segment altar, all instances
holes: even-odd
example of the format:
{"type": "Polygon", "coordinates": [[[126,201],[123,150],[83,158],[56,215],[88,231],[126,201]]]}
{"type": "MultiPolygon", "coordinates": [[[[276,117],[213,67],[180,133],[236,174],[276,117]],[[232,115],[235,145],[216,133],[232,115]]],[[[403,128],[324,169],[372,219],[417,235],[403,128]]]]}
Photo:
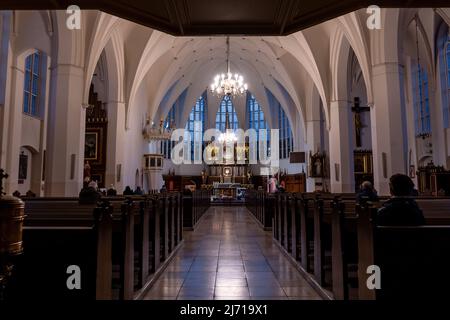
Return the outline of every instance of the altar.
{"type": "Polygon", "coordinates": [[[238,197],[238,189],[242,189],[240,184],[232,183],[221,183],[215,182],[213,185],[213,194],[216,198],[221,199],[237,199],[238,197]]]}

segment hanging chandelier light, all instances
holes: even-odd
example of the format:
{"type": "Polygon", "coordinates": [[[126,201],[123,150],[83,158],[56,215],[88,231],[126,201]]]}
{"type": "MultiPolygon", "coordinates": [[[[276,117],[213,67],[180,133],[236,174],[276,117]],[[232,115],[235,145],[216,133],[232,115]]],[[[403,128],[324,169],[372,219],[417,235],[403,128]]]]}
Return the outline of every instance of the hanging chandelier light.
{"type": "Polygon", "coordinates": [[[227,50],[227,73],[218,74],[214,77],[214,81],[210,87],[211,92],[220,98],[221,97],[227,95],[233,97],[242,95],[247,92],[248,87],[244,80],[243,76],[238,74],[239,73],[232,74],[230,70],[230,63],[229,59],[230,49],[229,37],[226,38],[227,50]]]}
{"type": "Polygon", "coordinates": [[[225,145],[229,144],[233,144],[237,142],[239,140],[238,139],[232,128],[231,128],[229,116],[228,109],[226,109],[225,122],[225,132],[221,133],[218,138],[218,140],[221,144],[225,144],[225,145]]]}

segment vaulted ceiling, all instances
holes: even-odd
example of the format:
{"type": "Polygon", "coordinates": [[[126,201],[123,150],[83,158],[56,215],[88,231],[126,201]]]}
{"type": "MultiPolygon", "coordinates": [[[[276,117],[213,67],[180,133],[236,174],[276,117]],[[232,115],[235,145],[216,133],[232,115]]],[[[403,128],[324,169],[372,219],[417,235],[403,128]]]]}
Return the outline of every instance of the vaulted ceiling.
{"type": "MultiPolygon", "coordinates": [[[[78,5],[83,9],[97,9],[173,35],[221,35],[228,34],[251,35],[287,35],[355,10],[367,7],[373,4],[373,0],[242,0],[211,1],[207,0],[94,0],[1,0],[0,9],[65,9],[71,5],[78,5]]],[[[449,0],[377,0],[376,4],[383,7],[444,7],[449,6],[449,0]]]]}

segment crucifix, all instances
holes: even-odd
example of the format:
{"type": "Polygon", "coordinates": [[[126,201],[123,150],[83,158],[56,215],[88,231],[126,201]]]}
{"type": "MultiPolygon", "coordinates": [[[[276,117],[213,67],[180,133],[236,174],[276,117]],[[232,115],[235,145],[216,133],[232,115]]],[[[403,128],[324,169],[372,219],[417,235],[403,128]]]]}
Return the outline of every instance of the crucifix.
{"type": "Polygon", "coordinates": [[[360,106],[360,101],[359,97],[355,97],[354,100],[354,105],[351,110],[354,112],[354,119],[356,138],[356,147],[360,148],[362,146],[361,135],[361,129],[363,128],[363,124],[361,118],[361,113],[364,112],[369,112],[371,107],[367,106],[360,106]]]}
{"type": "Polygon", "coordinates": [[[0,197],[4,194],[3,191],[3,179],[5,179],[9,177],[9,175],[5,173],[6,172],[2,169],[0,169],[0,197]]]}

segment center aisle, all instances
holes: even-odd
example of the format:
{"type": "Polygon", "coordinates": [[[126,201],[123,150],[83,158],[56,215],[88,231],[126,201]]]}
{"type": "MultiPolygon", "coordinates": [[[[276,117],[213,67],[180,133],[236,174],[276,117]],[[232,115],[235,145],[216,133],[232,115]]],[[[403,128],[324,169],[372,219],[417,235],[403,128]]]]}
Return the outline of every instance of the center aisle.
{"type": "Polygon", "coordinates": [[[185,243],[154,285],[148,292],[144,299],[151,300],[167,299],[174,300],[210,300],[214,299],[229,300],[255,300],[321,299],[315,291],[285,257],[278,247],[273,243],[271,232],[263,231],[255,222],[246,207],[211,207],[195,230],[184,233],[185,243]]]}

